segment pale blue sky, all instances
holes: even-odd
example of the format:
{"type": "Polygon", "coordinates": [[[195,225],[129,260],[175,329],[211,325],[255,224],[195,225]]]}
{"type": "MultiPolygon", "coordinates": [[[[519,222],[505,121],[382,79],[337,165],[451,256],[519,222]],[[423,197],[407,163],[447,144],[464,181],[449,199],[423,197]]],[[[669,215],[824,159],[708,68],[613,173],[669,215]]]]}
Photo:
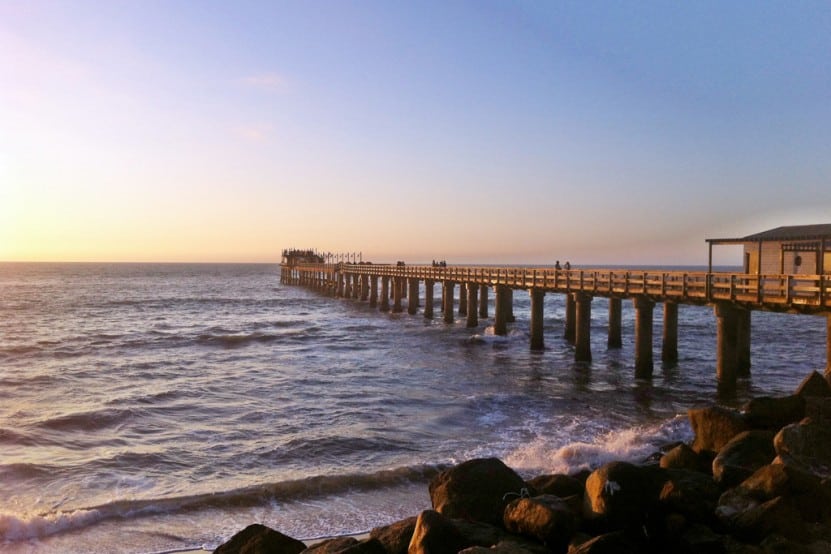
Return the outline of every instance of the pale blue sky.
{"type": "Polygon", "coordinates": [[[781,225],[831,222],[831,2],[86,2],[0,1],[0,259],[271,261],[287,246],[361,252],[373,260],[542,263],[565,258],[581,264],[706,263],[706,238],[743,235],[781,225]]]}

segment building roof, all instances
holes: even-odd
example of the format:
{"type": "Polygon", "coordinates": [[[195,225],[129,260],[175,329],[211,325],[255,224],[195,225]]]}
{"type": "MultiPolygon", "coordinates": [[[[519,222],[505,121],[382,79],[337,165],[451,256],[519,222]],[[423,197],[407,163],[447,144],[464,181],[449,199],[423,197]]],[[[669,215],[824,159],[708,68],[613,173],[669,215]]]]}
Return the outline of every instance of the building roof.
{"type": "Polygon", "coordinates": [[[815,224],[811,225],[783,226],[738,238],[705,239],[707,243],[739,243],[750,242],[816,240],[826,239],[831,240],[831,224],[815,224]]]}

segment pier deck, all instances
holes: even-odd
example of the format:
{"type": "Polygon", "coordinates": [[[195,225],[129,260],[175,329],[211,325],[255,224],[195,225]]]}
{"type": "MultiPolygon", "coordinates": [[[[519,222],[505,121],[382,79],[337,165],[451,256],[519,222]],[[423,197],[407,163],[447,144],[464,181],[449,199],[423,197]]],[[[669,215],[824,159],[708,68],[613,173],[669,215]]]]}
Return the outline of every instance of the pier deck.
{"type": "Polygon", "coordinates": [[[652,326],[654,305],[660,301],[664,306],[662,361],[677,362],[677,308],[679,304],[712,305],[717,319],[717,377],[720,384],[733,384],[737,377],[750,374],[750,312],[758,310],[827,316],[828,326],[826,372],[831,355],[831,275],[758,274],[651,270],[571,269],[528,267],[406,265],[360,263],[308,263],[304,260],[285,259],[281,266],[283,283],[305,285],[339,296],[367,301],[382,310],[403,311],[402,300],[408,296],[407,311],[414,315],[421,306],[418,296],[420,283],[425,283],[424,317],[433,318],[433,289],[436,282],[441,284],[442,300],[441,309],[448,324],[454,322],[455,286],[459,288],[458,302],[459,314],[467,315],[467,326],[477,326],[479,317],[487,317],[488,290],[495,291],[494,330],[496,334],[506,334],[506,323],[512,320],[512,290],[528,290],[531,301],[531,348],[543,348],[543,299],[545,294],[566,294],[566,338],[575,345],[575,360],[591,361],[590,336],[591,301],[595,297],[609,298],[609,348],[620,347],[620,303],[622,299],[632,299],[636,311],[635,330],[635,373],[638,378],[652,375],[652,326]]]}

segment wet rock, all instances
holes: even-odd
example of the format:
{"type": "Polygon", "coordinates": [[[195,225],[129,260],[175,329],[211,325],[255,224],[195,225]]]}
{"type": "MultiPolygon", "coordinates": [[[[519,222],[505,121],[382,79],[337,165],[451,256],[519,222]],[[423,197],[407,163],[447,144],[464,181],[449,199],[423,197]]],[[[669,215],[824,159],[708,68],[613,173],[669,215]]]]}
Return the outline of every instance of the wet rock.
{"type": "Polygon", "coordinates": [[[663,484],[658,482],[657,474],[663,470],[635,465],[625,462],[611,462],[594,471],[586,481],[583,503],[583,516],[588,520],[612,530],[641,527],[647,518],[647,514],[657,502],[659,487],[663,484]]]}
{"type": "Polygon", "coordinates": [[[794,395],[782,397],[760,397],[750,400],[743,408],[746,421],[753,429],[762,429],[777,430],[786,425],[799,421],[804,418],[806,401],[802,396],[794,395]]]}
{"type": "Polygon", "coordinates": [[[298,554],[306,549],[306,545],[300,541],[260,524],[252,524],[236,534],[216,549],[213,554],[298,554]]]}
{"type": "Polygon", "coordinates": [[[437,511],[448,517],[480,521],[497,525],[502,525],[504,509],[511,500],[520,496],[529,487],[520,476],[501,461],[495,458],[487,458],[468,461],[448,469],[433,478],[429,485],[429,490],[433,507],[437,511]]]}
{"type": "Polygon", "coordinates": [[[531,498],[523,498],[515,500],[508,505],[504,514],[504,526],[510,532],[525,535],[536,539],[548,546],[556,552],[564,552],[570,540],[576,531],[578,519],[566,501],[554,495],[541,495],[531,498]]]}
{"type": "Polygon", "coordinates": [[[679,544],[679,551],[692,554],[723,554],[727,551],[724,542],[724,537],[714,532],[710,527],[699,524],[691,526],[680,535],[679,544]]]}
{"type": "Polygon", "coordinates": [[[736,435],[750,429],[742,414],[736,411],[718,406],[710,406],[710,407],[687,410],[691,426],[695,434],[695,439],[692,446],[693,450],[700,453],[706,451],[717,452],[736,435]]]}
{"type": "Polygon", "coordinates": [[[758,542],[773,534],[778,534],[795,541],[805,541],[808,537],[808,531],[799,511],[792,501],[784,497],[778,497],[750,508],[737,515],[731,522],[731,529],[738,538],[758,542]]]}
{"type": "Polygon", "coordinates": [[[721,492],[719,488],[712,478],[702,473],[688,470],[668,470],[666,479],[659,494],[659,504],[665,511],[681,513],[688,521],[703,523],[712,523],[715,518],[715,511],[721,492]]]}
{"type": "Polygon", "coordinates": [[[803,398],[812,397],[831,397],[831,386],[819,372],[814,371],[802,381],[797,389],[795,394],[803,398]]]}
{"type": "Polygon", "coordinates": [[[463,537],[465,544],[469,546],[473,545],[478,546],[489,547],[499,542],[505,534],[504,529],[486,523],[457,519],[451,520],[463,537]]]}
{"type": "Polygon", "coordinates": [[[766,554],[813,554],[813,550],[808,546],[799,543],[782,536],[774,534],[767,537],[761,541],[759,545],[766,554]]]}
{"type": "Polygon", "coordinates": [[[697,452],[687,445],[682,443],[668,451],[661,457],[659,464],[660,467],[668,469],[681,469],[699,471],[709,473],[711,472],[712,456],[697,452]]]}
{"type": "Polygon", "coordinates": [[[358,544],[359,542],[355,537],[335,537],[321,542],[308,548],[302,552],[305,554],[339,554],[358,544]]]}
{"type": "Polygon", "coordinates": [[[597,536],[573,548],[569,548],[569,554],[640,554],[646,551],[643,541],[638,540],[620,531],[597,536]]]}
{"type": "Polygon", "coordinates": [[[725,489],[737,485],[749,477],[760,467],[770,464],[776,455],[773,445],[774,434],[770,431],[756,430],[743,432],[737,435],[721,449],[713,461],[712,465],[713,479],[725,489]]]}
{"type": "Polygon", "coordinates": [[[383,546],[388,554],[406,554],[416,525],[417,517],[414,516],[388,525],[375,528],[371,530],[370,537],[379,541],[383,546]]]}
{"type": "Polygon", "coordinates": [[[585,479],[580,480],[572,476],[561,474],[538,476],[527,483],[535,490],[538,495],[548,494],[557,496],[563,498],[583,494],[585,479]]]}
{"type": "Polygon", "coordinates": [[[470,545],[466,544],[460,532],[449,518],[436,511],[426,510],[418,516],[413,535],[408,548],[408,554],[454,554],[470,545]]]}
{"type": "Polygon", "coordinates": [[[810,397],[806,397],[806,405],[805,416],[816,423],[831,426],[831,397],[810,397]]]}
{"type": "Polygon", "coordinates": [[[371,538],[361,541],[351,537],[339,537],[324,541],[303,551],[303,554],[388,554],[385,548],[377,539],[371,538]]]}
{"type": "Polygon", "coordinates": [[[797,467],[806,472],[815,474],[823,478],[831,477],[831,427],[813,422],[807,419],[799,423],[790,425],[781,429],[774,439],[774,447],[777,455],[785,464],[797,467]]]}

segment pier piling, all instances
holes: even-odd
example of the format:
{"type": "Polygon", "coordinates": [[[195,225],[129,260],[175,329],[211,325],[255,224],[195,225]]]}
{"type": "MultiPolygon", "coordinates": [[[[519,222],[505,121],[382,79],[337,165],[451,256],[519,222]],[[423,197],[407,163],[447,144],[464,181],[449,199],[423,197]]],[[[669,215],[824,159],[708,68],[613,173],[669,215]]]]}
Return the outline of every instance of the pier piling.
{"type": "Polygon", "coordinates": [[[653,371],[653,315],[655,302],[649,298],[644,296],[638,296],[633,299],[635,310],[635,374],[636,378],[651,378],[653,371]]]}
{"type": "Polygon", "coordinates": [[[608,326],[608,333],[607,348],[622,348],[622,330],[621,319],[622,313],[621,298],[610,297],[608,301],[608,317],[609,321],[608,326]]]}
{"type": "Polygon", "coordinates": [[[531,301],[530,328],[530,348],[534,350],[540,350],[544,348],[544,302],[545,290],[538,288],[532,288],[529,292],[531,301]]]}
{"type": "Polygon", "coordinates": [[[593,297],[585,293],[575,293],[574,296],[576,318],[575,319],[575,361],[582,362],[591,362],[592,358],[590,339],[591,341],[591,304],[593,297]]]}

